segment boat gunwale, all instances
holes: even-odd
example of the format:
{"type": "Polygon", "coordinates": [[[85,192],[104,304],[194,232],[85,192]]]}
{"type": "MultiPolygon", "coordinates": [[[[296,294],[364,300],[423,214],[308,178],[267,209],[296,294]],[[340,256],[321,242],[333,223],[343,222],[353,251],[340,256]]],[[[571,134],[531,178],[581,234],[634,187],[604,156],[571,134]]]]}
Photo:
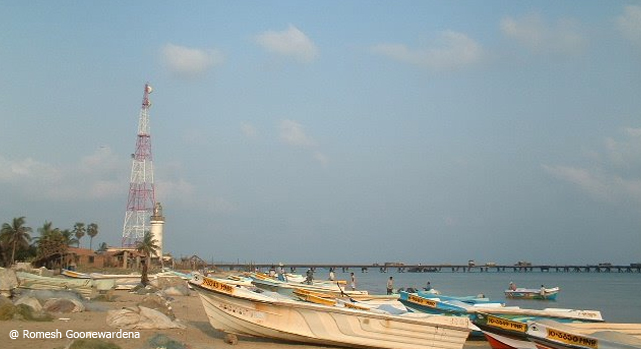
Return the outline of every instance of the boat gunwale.
{"type": "Polygon", "coordinates": [[[189,282],[197,292],[213,293],[217,295],[221,295],[231,298],[237,298],[252,302],[257,302],[265,304],[273,304],[277,306],[281,306],[291,308],[303,308],[305,309],[350,315],[355,315],[373,319],[378,319],[398,321],[403,323],[416,324],[423,324],[433,326],[439,326],[447,329],[454,330],[471,332],[472,328],[472,323],[469,319],[464,317],[451,317],[442,315],[430,314],[425,314],[426,316],[418,318],[406,317],[391,314],[379,313],[357,309],[336,307],[294,300],[289,301],[285,301],[277,299],[271,300],[267,300],[252,298],[241,295],[232,295],[221,291],[213,290],[198,284],[189,282]],[[431,317],[450,318],[465,321],[466,325],[457,325],[430,321],[431,317]]]}

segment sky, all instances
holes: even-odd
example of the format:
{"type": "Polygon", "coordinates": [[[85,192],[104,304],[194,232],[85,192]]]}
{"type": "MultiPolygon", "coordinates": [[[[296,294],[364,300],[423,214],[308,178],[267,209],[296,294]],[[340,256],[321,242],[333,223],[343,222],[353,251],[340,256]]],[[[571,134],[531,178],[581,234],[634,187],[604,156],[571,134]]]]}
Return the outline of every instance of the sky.
{"type": "Polygon", "coordinates": [[[634,1],[267,1],[0,1],[0,223],[23,215],[34,232],[47,221],[62,229],[71,229],[76,222],[97,223],[100,231],[93,244],[120,245],[144,84],[152,84],[150,123],[156,197],[165,210],[164,249],[176,257],[196,255],[213,262],[304,263],[467,263],[468,259],[509,265],[523,259],[537,264],[641,263],[641,3],[634,1]]]}

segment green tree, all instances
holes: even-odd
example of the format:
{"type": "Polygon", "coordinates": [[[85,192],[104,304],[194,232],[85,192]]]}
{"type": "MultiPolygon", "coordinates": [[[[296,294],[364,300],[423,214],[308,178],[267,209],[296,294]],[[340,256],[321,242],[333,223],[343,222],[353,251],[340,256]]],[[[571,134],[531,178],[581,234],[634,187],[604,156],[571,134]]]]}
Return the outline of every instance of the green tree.
{"type": "Polygon", "coordinates": [[[86,231],[86,229],[85,224],[81,222],[76,222],[73,229],[74,236],[76,237],[77,241],[77,247],[79,248],[81,238],[85,235],[86,231]]]}
{"type": "Polygon", "coordinates": [[[90,223],[87,228],[87,234],[90,238],[90,251],[92,248],[92,241],[94,237],[98,234],[98,225],[95,223],[90,223]]]}
{"type": "Polygon", "coordinates": [[[4,223],[0,231],[0,239],[7,248],[11,247],[11,254],[10,265],[13,265],[17,248],[27,248],[31,240],[30,232],[33,230],[29,227],[25,226],[26,219],[23,215],[22,217],[14,218],[12,224],[4,223]]]}
{"type": "Polygon", "coordinates": [[[97,252],[102,253],[106,252],[108,248],[108,244],[106,242],[102,242],[101,244],[100,242],[97,252]]]}
{"type": "Polygon", "coordinates": [[[142,266],[141,279],[141,283],[146,286],[149,282],[148,277],[148,271],[149,265],[151,261],[151,254],[156,255],[159,247],[157,244],[158,242],[157,240],[153,239],[153,235],[148,231],[146,231],[143,239],[136,244],[136,250],[139,252],[144,254],[145,258],[144,262],[142,266]]]}

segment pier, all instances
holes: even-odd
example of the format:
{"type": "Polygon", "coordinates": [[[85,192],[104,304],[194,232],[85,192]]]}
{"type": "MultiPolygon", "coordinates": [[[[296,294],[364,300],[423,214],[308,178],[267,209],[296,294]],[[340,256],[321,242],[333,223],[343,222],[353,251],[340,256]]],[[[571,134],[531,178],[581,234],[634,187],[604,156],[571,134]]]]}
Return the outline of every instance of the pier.
{"type": "Polygon", "coordinates": [[[568,265],[552,265],[548,264],[534,265],[480,265],[458,264],[423,264],[409,265],[396,263],[392,264],[324,264],[302,263],[285,263],[281,264],[269,263],[223,263],[211,263],[209,266],[223,270],[247,271],[256,270],[268,270],[269,268],[282,266],[286,270],[293,272],[310,269],[315,270],[320,269],[333,270],[345,272],[377,272],[386,273],[395,271],[401,273],[407,272],[430,273],[455,273],[462,272],[489,273],[516,272],[521,273],[534,272],[583,273],[641,273],[641,264],[633,263],[626,265],[605,265],[601,264],[593,265],[580,265],[576,264],[568,265]]]}

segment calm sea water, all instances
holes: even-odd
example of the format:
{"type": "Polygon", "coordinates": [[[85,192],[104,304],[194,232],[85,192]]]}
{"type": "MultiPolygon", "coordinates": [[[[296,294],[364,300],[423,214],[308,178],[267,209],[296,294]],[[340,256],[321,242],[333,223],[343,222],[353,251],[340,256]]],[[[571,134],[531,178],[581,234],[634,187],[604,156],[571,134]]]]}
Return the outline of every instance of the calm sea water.
{"type": "MultiPolygon", "coordinates": [[[[508,305],[539,309],[550,307],[562,308],[600,310],[605,320],[613,322],[632,322],[641,323],[641,273],[603,273],[513,272],[463,272],[453,273],[449,272],[429,273],[399,273],[394,270],[387,273],[381,273],[377,270],[371,270],[367,273],[363,273],[359,270],[351,270],[355,273],[358,289],[364,289],[376,294],[385,294],[386,280],[392,275],[395,288],[408,287],[423,288],[429,280],[433,288],[446,295],[465,296],[483,294],[493,300],[504,302],[508,305]],[[514,282],[518,287],[539,288],[542,284],[548,287],[559,286],[561,290],[556,301],[518,300],[507,300],[502,292],[507,288],[510,281],[514,282]]],[[[320,269],[315,272],[315,279],[323,279],[328,277],[328,271],[320,269]]],[[[337,270],[336,277],[340,280],[349,280],[350,275],[337,270]]]]}

